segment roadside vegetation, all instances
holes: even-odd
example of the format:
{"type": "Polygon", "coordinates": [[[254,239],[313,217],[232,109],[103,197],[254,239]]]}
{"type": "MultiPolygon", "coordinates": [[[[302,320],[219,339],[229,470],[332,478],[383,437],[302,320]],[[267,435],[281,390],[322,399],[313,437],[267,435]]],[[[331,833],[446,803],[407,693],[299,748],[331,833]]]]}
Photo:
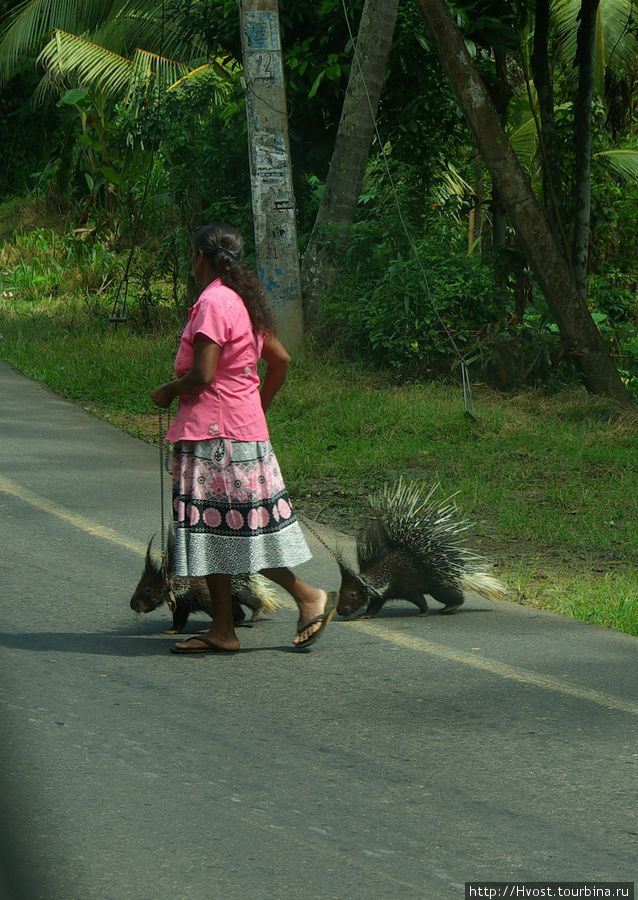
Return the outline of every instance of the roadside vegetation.
{"type": "MultiPolygon", "coordinates": [[[[364,6],[398,13],[386,59],[376,73],[381,92],[375,136],[370,144],[368,111],[362,102],[345,153],[339,133],[343,100],[355,81],[350,26],[363,21],[364,0],[339,1],[280,3],[280,19],[299,245],[308,329],[305,346],[271,412],[271,430],[299,512],[353,534],[365,513],[365,494],[396,474],[440,484],[440,497],[454,494],[462,514],[474,522],[470,541],[495,562],[512,599],[638,635],[638,30],[630,0],[504,4],[499,0],[434,0],[427,8],[453,12],[452,30],[497,109],[499,124],[479,140],[464,118],[460,84],[448,85],[438,58],[447,52],[418,11],[422,4],[366,2],[364,6]],[[512,226],[512,197],[499,190],[487,150],[501,134],[512,152],[508,169],[524,168],[526,207],[533,205],[555,265],[512,226]],[[355,177],[334,158],[337,146],[346,160],[359,150],[366,170],[355,177]],[[462,371],[472,384],[475,419],[465,414],[462,371]],[[341,196],[350,187],[351,207],[338,213],[329,200],[341,196]],[[572,280],[579,304],[573,306],[559,289],[572,280]],[[322,278],[303,280],[321,262],[322,278]],[[329,171],[340,176],[339,189],[329,186],[329,171]]],[[[239,226],[247,240],[251,265],[253,225],[238,5],[221,0],[73,2],[69,0],[0,0],[0,298],[0,358],[140,439],[157,443],[160,424],[148,391],[171,375],[173,355],[195,289],[189,271],[189,233],[204,221],[223,220],[239,226]]]]}
{"type": "MultiPolygon", "coordinates": [[[[507,582],[512,600],[638,635],[638,411],[592,396],[576,383],[553,394],[530,389],[506,394],[475,380],[472,387],[475,421],[465,413],[459,372],[445,379],[416,380],[355,360],[319,335],[309,340],[270,412],[270,429],[298,511],[311,519],[352,535],[363,519],[367,492],[399,474],[440,484],[440,498],[454,494],[461,513],[475,523],[469,533],[471,542],[496,563],[498,575],[507,582]]],[[[51,262],[63,239],[53,231],[36,231],[4,244],[0,316],[0,356],[21,371],[138,438],[157,444],[160,422],[148,395],[152,387],[169,377],[182,318],[172,304],[170,282],[156,283],[147,311],[134,304],[128,322],[116,323],[108,320],[125,254],[91,251],[81,243],[59,268],[51,262]],[[20,244],[20,258],[12,256],[20,244]]]]}

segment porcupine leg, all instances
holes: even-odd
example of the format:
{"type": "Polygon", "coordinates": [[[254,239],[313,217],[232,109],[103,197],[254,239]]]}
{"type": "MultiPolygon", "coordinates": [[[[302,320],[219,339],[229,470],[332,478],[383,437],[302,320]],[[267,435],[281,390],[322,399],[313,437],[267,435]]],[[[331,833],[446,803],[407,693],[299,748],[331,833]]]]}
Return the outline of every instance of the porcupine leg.
{"type": "Polygon", "coordinates": [[[240,604],[237,600],[233,598],[232,603],[232,610],[233,620],[235,625],[239,625],[243,623],[246,618],[245,613],[240,604]]]}
{"type": "Polygon", "coordinates": [[[423,595],[412,595],[406,598],[410,602],[411,602],[417,606],[419,610],[419,616],[423,617],[427,616],[429,612],[429,608],[426,600],[423,595]]]}
{"type": "Polygon", "coordinates": [[[446,587],[430,592],[434,599],[443,604],[445,609],[440,610],[440,614],[450,614],[460,607],[464,602],[464,597],[462,591],[452,588],[446,587]]]}
{"type": "Polygon", "coordinates": [[[165,634],[177,634],[182,632],[185,626],[189,616],[190,610],[188,603],[182,599],[177,598],[175,607],[173,611],[173,623],[171,628],[164,631],[165,634]]]}
{"type": "Polygon", "coordinates": [[[360,615],[359,618],[369,618],[373,617],[377,614],[384,604],[386,598],[380,597],[375,597],[369,601],[365,613],[360,615]]]}

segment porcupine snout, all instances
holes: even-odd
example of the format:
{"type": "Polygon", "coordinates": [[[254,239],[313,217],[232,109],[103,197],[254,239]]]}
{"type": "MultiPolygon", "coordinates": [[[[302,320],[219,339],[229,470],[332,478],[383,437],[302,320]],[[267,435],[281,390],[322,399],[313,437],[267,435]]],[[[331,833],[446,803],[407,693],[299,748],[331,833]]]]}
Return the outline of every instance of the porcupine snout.
{"type": "Polygon", "coordinates": [[[160,605],[161,600],[158,601],[157,596],[150,587],[145,587],[138,585],[130,601],[130,608],[134,611],[140,613],[147,613],[152,611],[160,605]]]}
{"type": "Polygon", "coordinates": [[[350,569],[346,567],[343,563],[339,562],[341,574],[341,583],[337,608],[337,614],[344,616],[349,616],[353,614],[363,607],[367,605],[368,600],[365,589],[360,580],[356,578],[350,569]]]}
{"type": "Polygon", "coordinates": [[[155,609],[165,601],[167,588],[162,570],[161,564],[154,559],[151,554],[151,548],[153,537],[148,544],[143,572],[132,596],[130,602],[131,609],[139,613],[148,613],[155,609]]]}

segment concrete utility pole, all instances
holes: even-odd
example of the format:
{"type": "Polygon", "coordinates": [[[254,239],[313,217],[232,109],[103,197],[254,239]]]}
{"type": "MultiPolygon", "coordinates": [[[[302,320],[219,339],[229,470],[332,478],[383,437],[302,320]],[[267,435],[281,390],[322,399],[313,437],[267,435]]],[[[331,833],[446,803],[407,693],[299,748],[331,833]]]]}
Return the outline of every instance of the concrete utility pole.
{"type": "Polygon", "coordinates": [[[303,339],[303,317],[300,282],[295,203],[291,175],[287,109],[279,27],[278,0],[240,0],[239,8],[244,72],[244,87],[246,103],[254,228],[258,270],[273,308],[280,338],[289,351],[295,352],[300,349],[303,339]]]}

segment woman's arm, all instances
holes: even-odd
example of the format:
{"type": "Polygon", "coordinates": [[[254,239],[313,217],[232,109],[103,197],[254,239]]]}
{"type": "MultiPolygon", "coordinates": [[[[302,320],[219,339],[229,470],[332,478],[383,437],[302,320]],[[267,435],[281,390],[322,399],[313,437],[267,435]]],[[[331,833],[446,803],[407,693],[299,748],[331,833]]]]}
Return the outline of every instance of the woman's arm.
{"type": "Polygon", "coordinates": [[[267,363],[267,371],[261,389],[261,403],[262,407],[265,413],[274,397],[285,381],[291,360],[290,356],[279,340],[268,333],[264,340],[261,356],[267,363]]]}
{"type": "Polygon", "coordinates": [[[192,367],[184,376],[159,386],[151,392],[151,398],[155,405],[161,408],[168,408],[176,396],[197,394],[204,388],[211,384],[215,377],[219,358],[222,348],[203,335],[197,334],[194,340],[193,348],[194,352],[192,367]]]}

